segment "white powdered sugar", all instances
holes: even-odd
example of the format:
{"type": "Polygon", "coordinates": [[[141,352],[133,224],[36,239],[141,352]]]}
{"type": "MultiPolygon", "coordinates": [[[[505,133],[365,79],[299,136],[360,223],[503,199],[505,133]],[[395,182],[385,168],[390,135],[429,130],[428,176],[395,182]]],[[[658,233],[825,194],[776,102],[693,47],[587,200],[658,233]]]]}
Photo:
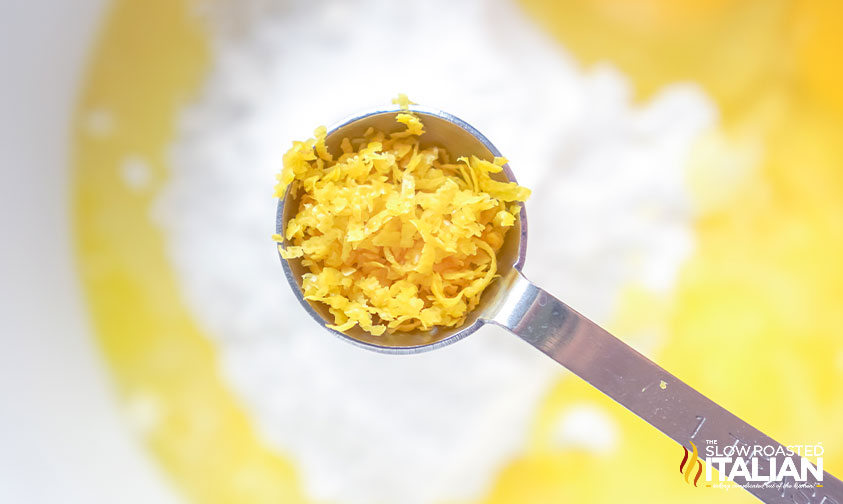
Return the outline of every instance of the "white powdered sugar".
{"type": "MultiPolygon", "coordinates": [[[[600,323],[609,320],[622,287],[634,284],[669,293],[680,265],[692,247],[690,210],[684,171],[692,142],[716,121],[714,108],[697,87],[685,83],[669,87],[643,106],[632,103],[628,80],[608,65],[584,69],[533,27],[517,7],[503,0],[429,0],[421,3],[374,0],[320,2],[216,1],[202,11],[210,27],[214,63],[196,101],[183,111],[172,151],[170,180],[157,197],[153,215],[165,233],[167,250],[188,306],[218,350],[222,375],[267,445],[294,462],[306,493],[316,499],[340,503],[420,503],[475,497],[486,493],[500,468],[522,449],[539,401],[563,371],[551,360],[498,328],[488,327],[454,346],[415,356],[381,355],[355,348],[320,329],[299,306],[284,279],[273,241],[276,200],[271,197],[275,174],[290,140],[308,138],[314,128],[362,109],[383,104],[401,91],[427,106],[441,108],[474,124],[506,155],[521,184],[534,190],[527,207],[530,229],[526,275],[600,323]]],[[[564,428],[565,437],[583,429],[564,428]]],[[[613,437],[598,446],[607,451],[613,437]]]]}

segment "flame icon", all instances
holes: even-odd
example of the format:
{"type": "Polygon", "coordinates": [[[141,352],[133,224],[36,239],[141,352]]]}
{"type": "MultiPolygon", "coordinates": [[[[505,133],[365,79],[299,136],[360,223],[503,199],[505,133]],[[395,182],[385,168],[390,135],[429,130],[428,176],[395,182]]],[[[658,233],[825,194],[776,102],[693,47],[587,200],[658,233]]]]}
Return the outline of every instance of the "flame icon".
{"type": "Polygon", "coordinates": [[[684,474],[685,481],[690,484],[689,478],[693,472],[695,461],[697,465],[697,470],[693,482],[695,488],[702,472],[702,465],[698,458],[698,451],[696,446],[691,440],[689,442],[693,449],[692,453],[689,461],[689,452],[683,445],[684,456],[680,464],[680,473],[684,474]]]}

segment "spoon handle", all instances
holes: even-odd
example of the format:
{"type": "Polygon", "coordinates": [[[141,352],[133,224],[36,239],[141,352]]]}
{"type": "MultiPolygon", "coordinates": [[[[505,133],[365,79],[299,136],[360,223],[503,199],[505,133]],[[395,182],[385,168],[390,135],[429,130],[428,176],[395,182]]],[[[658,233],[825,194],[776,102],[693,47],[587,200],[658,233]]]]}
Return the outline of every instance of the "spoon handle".
{"type": "MultiPolygon", "coordinates": [[[[559,300],[533,284],[514,269],[512,274],[501,280],[511,283],[504,291],[508,291],[490,321],[511,331],[691,451],[693,442],[699,452],[700,459],[705,459],[706,447],[716,444],[721,454],[737,450],[734,456],[755,446],[778,448],[780,444],[707,398],[559,300]]],[[[761,482],[751,482],[747,490],[765,503],[843,504],[843,483],[826,471],[819,480],[807,469],[807,481],[787,476],[782,480],[763,486],[761,482]]],[[[685,480],[701,485],[719,483],[719,478],[711,472],[714,481],[706,482],[706,471],[695,481],[702,465],[694,465],[685,480]]],[[[802,469],[802,458],[797,454],[787,457],[778,453],[776,465],[781,472],[786,458],[791,458],[797,470],[802,469]]],[[[758,461],[758,475],[768,475],[771,461],[762,455],[758,461]]],[[[725,470],[719,473],[724,478],[731,473],[732,464],[724,461],[725,470]]],[[[736,476],[734,482],[743,485],[748,481],[742,476],[736,476]]],[[[751,458],[744,457],[751,470],[751,458]]],[[[682,454],[677,453],[677,465],[682,454]]]]}

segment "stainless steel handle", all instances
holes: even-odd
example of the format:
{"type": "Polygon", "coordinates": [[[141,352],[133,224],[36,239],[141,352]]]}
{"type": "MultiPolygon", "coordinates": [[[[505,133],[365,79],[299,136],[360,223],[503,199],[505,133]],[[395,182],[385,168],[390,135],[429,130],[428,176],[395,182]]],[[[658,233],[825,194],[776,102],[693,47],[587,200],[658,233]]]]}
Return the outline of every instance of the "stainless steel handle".
{"type": "MultiPolygon", "coordinates": [[[[500,280],[510,284],[501,291],[507,293],[488,320],[507,329],[537,348],[689,450],[692,440],[702,452],[707,440],[715,441],[719,447],[747,445],[751,447],[756,445],[777,447],[781,445],[704,396],[571,308],[527,280],[520,272],[513,270],[512,274],[500,280]]],[[[825,471],[820,487],[809,471],[807,482],[811,488],[787,488],[783,485],[746,488],[764,503],[843,504],[843,483],[825,471]]],[[[768,458],[759,461],[759,474],[767,474],[768,458]]],[[[793,458],[797,468],[801,467],[801,457],[794,454],[793,458]]],[[[735,483],[746,484],[745,478],[735,477],[735,483]]]]}

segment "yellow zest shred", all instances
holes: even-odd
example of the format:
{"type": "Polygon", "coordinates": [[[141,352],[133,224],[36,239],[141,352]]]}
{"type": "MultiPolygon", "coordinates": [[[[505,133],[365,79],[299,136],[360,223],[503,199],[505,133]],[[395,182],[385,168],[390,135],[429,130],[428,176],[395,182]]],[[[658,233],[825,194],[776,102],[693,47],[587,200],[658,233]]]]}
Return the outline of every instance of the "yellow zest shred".
{"type": "Polygon", "coordinates": [[[483,291],[497,276],[497,254],[530,191],[512,182],[495,181],[490,175],[501,171],[506,159],[483,160],[473,156],[451,163],[451,156],[443,147],[420,147],[419,136],[424,133],[422,120],[408,109],[411,103],[405,94],[393,100],[403,110],[395,118],[407,128],[391,134],[369,129],[362,138],[342,139],[340,154],[335,160],[325,146],[326,128],[316,128],[313,139],[295,143],[283,158],[283,170],[277,176],[276,197],[283,198],[290,183],[292,196],[302,193],[296,215],[285,224],[285,236],[273,235],[283,259],[300,258],[309,272],[303,275],[302,287],[305,299],[327,304],[334,319],[332,328],[343,332],[357,325],[376,336],[389,332],[433,329],[438,326],[455,327],[463,324],[469,312],[476,307],[483,291]]]}
{"type": "Polygon", "coordinates": [[[391,100],[393,104],[399,105],[400,109],[405,111],[409,110],[409,105],[415,105],[416,103],[411,101],[406,94],[401,93],[395,98],[391,100]]]}

